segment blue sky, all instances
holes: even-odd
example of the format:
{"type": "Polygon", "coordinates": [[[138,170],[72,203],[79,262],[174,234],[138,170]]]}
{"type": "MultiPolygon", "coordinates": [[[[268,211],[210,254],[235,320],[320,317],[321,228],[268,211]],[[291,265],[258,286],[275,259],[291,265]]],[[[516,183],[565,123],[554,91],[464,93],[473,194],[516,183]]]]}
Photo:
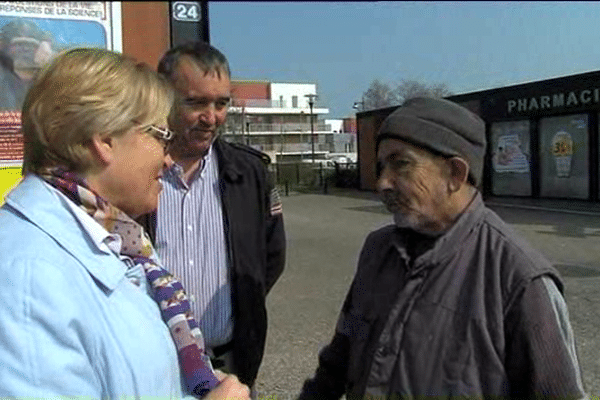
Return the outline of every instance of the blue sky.
{"type": "Polygon", "coordinates": [[[404,79],[417,80],[428,84],[445,83],[456,94],[586,72],[600,69],[600,3],[596,2],[209,2],[210,42],[224,52],[230,61],[234,79],[264,80],[278,82],[316,83],[320,105],[331,109],[328,118],[340,118],[354,114],[352,107],[374,78],[393,85],[404,79]]]}

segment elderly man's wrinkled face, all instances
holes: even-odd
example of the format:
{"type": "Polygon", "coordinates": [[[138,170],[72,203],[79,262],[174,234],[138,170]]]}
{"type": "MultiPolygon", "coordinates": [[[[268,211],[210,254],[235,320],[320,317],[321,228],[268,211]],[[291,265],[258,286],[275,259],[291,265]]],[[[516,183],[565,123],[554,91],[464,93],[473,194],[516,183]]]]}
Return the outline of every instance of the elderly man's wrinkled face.
{"type": "Polygon", "coordinates": [[[380,173],[377,185],[379,193],[388,210],[394,214],[394,220],[396,225],[403,228],[410,228],[416,231],[425,233],[438,231],[444,227],[444,217],[449,203],[448,192],[449,173],[445,159],[413,145],[396,139],[385,139],[379,144],[378,155],[378,161],[380,168],[380,173]]]}

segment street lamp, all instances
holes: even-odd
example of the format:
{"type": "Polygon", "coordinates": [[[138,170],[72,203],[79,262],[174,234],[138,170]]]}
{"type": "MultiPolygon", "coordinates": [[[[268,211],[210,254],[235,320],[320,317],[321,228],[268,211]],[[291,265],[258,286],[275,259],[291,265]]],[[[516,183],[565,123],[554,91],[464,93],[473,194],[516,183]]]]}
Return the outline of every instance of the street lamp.
{"type": "Polygon", "coordinates": [[[245,102],[242,103],[241,114],[241,142],[243,145],[245,133],[245,102]]]}
{"type": "Polygon", "coordinates": [[[360,101],[354,102],[353,106],[353,110],[354,109],[362,111],[365,111],[365,105],[364,94],[362,97],[362,101],[360,101]],[[360,105],[360,109],[359,107],[360,105]]]}
{"type": "Polygon", "coordinates": [[[316,94],[307,94],[304,96],[308,98],[308,102],[310,109],[310,115],[311,137],[311,143],[312,159],[312,163],[314,167],[315,160],[314,139],[314,128],[313,115],[313,111],[314,99],[318,97],[317,96],[316,94]]]}
{"type": "Polygon", "coordinates": [[[246,122],[246,143],[249,147],[250,145],[250,122],[246,122]]]}

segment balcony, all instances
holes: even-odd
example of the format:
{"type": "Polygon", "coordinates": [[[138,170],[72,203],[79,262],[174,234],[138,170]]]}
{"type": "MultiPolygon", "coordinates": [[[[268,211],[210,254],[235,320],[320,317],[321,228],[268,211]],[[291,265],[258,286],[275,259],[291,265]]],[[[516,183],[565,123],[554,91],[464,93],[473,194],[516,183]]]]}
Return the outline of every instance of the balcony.
{"type": "MultiPolygon", "coordinates": [[[[222,137],[228,141],[247,144],[265,152],[272,153],[271,156],[275,153],[294,153],[299,155],[312,152],[312,142],[310,133],[297,133],[293,135],[269,134],[244,134],[228,132],[224,132],[222,137]]],[[[314,146],[316,152],[324,153],[335,152],[349,152],[353,151],[355,138],[350,134],[315,133],[314,138],[314,146]]]]}
{"type": "MultiPolygon", "coordinates": [[[[240,114],[244,112],[248,114],[294,114],[303,113],[308,114],[310,111],[308,104],[302,103],[295,107],[294,108],[290,102],[267,99],[239,99],[233,98],[230,105],[229,112],[240,114]]],[[[329,114],[329,109],[316,104],[315,103],[313,110],[313,114],[329,114]]]]}
{"type": "Polygon", "coordinates": [[[231,103],[231,107],[235,107],[258,108],[286,108],[286,102],[282,101],[266,99],[237,99],[233,98],[231,103]]]}
{"type": "MultiPolygon", "coordinates": [[[[296,153],[300,155],[304,155],[310,157],[312,150],[311,143],[274,143],[272,144],[255,144],[255,147],[260,148],[261,151],[269,152],[282,153],[296,153]]],[[[333,151],[333,147],[329,144],[325,143],[315,143],[315,151],[321,153],[328,153],[333,151]]]]}
{"type": "MultiPolygon", "coordinates": [[[[310,123],[293,123],[273,124],[251,123],[246,126],[248,127],[250,133],[273,134],[279,135],[284,134],[301,133],[306,134],[311,132],[311,128],[310,123]]],[[[327,133],[332,132],[331,124],[314,124],[314,132],[327,133]]]]}

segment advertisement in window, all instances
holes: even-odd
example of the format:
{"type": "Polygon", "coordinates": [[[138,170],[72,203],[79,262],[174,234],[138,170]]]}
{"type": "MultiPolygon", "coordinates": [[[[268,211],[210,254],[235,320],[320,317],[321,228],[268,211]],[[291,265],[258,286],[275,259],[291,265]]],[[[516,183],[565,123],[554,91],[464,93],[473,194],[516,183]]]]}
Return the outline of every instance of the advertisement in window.
{"type": "Polygon", "coordinates": [[[39,71],[61,51],[75,47],[91,47],[106,48],[118,51],[122,51],[120,2],[0,2],[0,204],[5,192],[18,181],[23,155],[23,138],[20,132],[21,118],[21,108],[26,92],[39,71]]]}
{"type": "Polygon", "coordinates": [[[492,192],[496,195],[506,195],[531,196],[531,181],[530,162],[531,158],[530,147],[530,124],[528,120],[521,121],[501,122],[493,123],[491,127],[492,175],[492,192]]]}
{"type": "Polygon", "coordinates": [[[588,117],[584,114],[545,118],[540,119],[540,170],[541,174],[540,185],[540,194],[545,197],[574,198],[587,199],[589,195],[589,166],[588,117]]]}

